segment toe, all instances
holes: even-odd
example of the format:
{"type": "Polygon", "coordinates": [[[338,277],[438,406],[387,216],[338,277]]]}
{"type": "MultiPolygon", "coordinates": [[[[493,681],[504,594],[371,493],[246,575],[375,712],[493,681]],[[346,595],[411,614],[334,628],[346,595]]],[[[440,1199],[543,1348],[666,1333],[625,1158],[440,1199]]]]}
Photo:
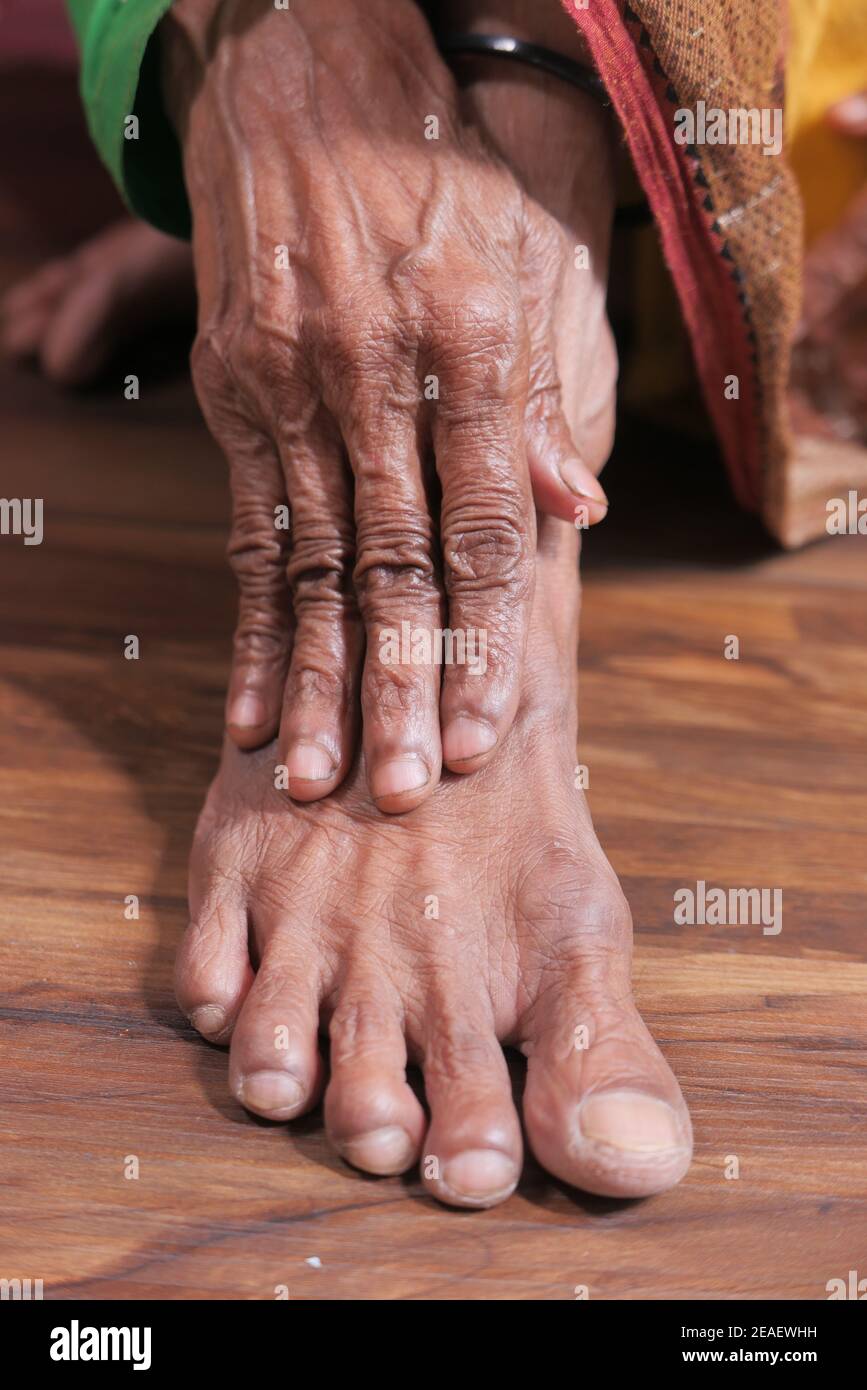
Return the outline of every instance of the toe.
{"type": "Polygon", "coordinates": [[[691,1162],[692,1140],[689,1115],[677,1081],[637,1011],[631,997],[628,979],[628,954],[614,965],[607,953],[595,958],[589,953],[582,959],[552,970],[544,982],[530,1026],[525,1050],[529,1056],[523,1107],[527,1138],[539,1162],[557,1177],[585,1191],[616,1197],[641,1197],[670,1188],[683,1177],[691,1162]]]}
{"type": "Polygon", "coordinates": [[[423,1067],[431,1121],[422,1152],[422,1178],[430,1193],[446,1204],[467,1207],[488,1207],[503,1201],[513,1192],[520,1176],[522,1157],[521,1133],[505,1057],[496,1037],[492,1019],[470,999],[459,1000],[456,989],[448,1006],[436,1008],[426,1030],[423,1067]]]}
{"type": "Polygon", "coordinates": [[[0,347],[4,355],[12,359],[27,359],[37,356],[51,316],[48,308],[37,305],[23,311],[19,314],[5,319],[0,327],[0,347]]]}
{"type": "Polygon", "coordinates": [[[11,321],[23,315],[27,315],[37,309],[50,313],[53,303],[67,286],[75,272],[75,257],[68,257],[47,262],[35,273],[11,287],[0,298],[0,319],[11,321]]]}
{"type": "Polygon", "coordinates": [[[229,1077],[231,1091],[246,1108],[266,1118],[281,1121],[296,1117],[314,1106],[322,1092],[323,1066],[317,1045],[319,992],[317,964],[304,943],[304,931],[283,921],[262,935],[268,943],[259,969],[234,1028],[231,1047],[229,1077]]]}
{"type": "Polygon", "coordinates": [[[407,1054],[401,1014],[389,991],[374,979],[352,982],[345,987],[330,1023],[331,1051],[331,1077],[325,1097],[325,1118],[328,1134],[337,1151],[355,1167],[377,1175],[401,1174],[418,1161],[426,1124],[423,1109],[406,1081],[407,1054]]]}
{"type": "Polygon", "coordinates": [[[253,979],[247,944],[248,938],[246,909],[241,901],[223,899],[204,901],[197,909],[181,943],[175,967],[175,990],[178,1003],[195,1028],[209,1041],[223,1043],[228,1041],[234,1024],[253,979]]]}
{"type": "Polygon", "coordinates": [[[62,386],[78,386],[94,378],[105,364],[115,346],[114,321],[116,314],[116,302],[120,293],[114,276],[108,272],[97,271],[83,277],[71,286],[58,301],[40,347],[40,354],[43,370],[49,379],[62,386]]]}

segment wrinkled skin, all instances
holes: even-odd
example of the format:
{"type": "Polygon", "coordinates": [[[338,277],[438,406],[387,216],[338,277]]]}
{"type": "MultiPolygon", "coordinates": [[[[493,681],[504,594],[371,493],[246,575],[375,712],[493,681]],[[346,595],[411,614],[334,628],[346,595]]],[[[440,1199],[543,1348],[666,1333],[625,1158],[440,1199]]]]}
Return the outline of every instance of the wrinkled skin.
{"type": "MultiPolygon", "coordinates": [[[[323,1098],[326,1129],[338,1153],[366,1172],[391,1175],[418,1165],[429,1192],[449,1205],[486,1206],[506,1199],[520,1177],[523,1141],[501,1044],[522,1048],[529,1062],[521,1113],[528,1142],[547,1171],[585,1190],[624,1196],[656,1192],[678,1181],[690,1163],[691,1125],[677,1082],[636,1011],[630,991],[630,917],[620,887],[595,838],[583,793],[574,787],[576,727],[577,535],[574,527],[545,517],[540,524],[527,647],[514,724],[497,757],[470,779],[447,775],[432,797],[404,817],[383,817],[371,801],[359,762],[328,800],[295,804],[273,787],[279,744],[244,755],[229,740],[196,835],[190,875],[191,922],[176,965],[178,1001],[205,1037],[229,1046],[229,1084],[238,1101],[258,1115],[289,1121],[323,1098]],[[408,1060],[421,1066],[429,1118],[405,1079],[408,1060]],[[328,1083],[317,1038],[320,1027],[331,1037],[328,1083]]],[[[481,70],[464,100],[465,116],[483,125],[533,196],[556,214],[568,243],[591,243],[603,276],[568,279],[550,306],[569,427],[603,460],[610,444],[615,363],[604,315],[605,240],[586,208],[611,218],[604,117],[583,98],[503,72],[481,70]]]]}
{"type": "Polygon", "coordinates": [[[507,1198],[521,1176],[522,1138],[501,1043],[520,1047],[529,1059],[522,1113],[529,1145],[548,1172],[587,1191],[624,1196],[646,1195],[677,1182],[690,1163],[690,1122],[677,1082],[635,1009],[630,990],[630,917],[620,887],[595,838],[583,793],[575,789],[575,537],[562,522],[544,521],[528,653],[516,721],[500,757],[473,779],[447,777],[430,800],[404,818],[385,818],[371,804],[358,766],[329,799],[304,806],[290,803],[271,785],[277,745],[246,755],[226,740],[221,767],[198,827],[191,867],[191,922],[176,965],[178,1001],[206,1038],[230,1044],[229,1081],[233,1094],[252,1112],[288,1121],[316,1103],[325,1081],[316,1035],[321,1021],[332,1039],[324,1118],[331,1142],[349,1162],[373,1174],[399,1173],[421,1161],[422,1180],[434,1196],[452,1205],[489,1205],[507,1198]],[[422,1066],[429,1121],[405,1078],[407,1059],[422,1066]]]}
{"type": "MultiPolygon", "coordinates": [[[[198,828],[190,873],[191,922],[177,964],[177,998],[206,1038],[231,1045],[229,1078],[234,1094],[252,1111],[282,1121],[309,1109],[326,1086],[316,1030],[327,1027],[333,1043],[324,1117],[334,1145],[353,1164],[374,1174],[403,1172],[418,1160],[429,1191],[452,1205],[487,1206],[508,1196],[520,1173],[522,1140],[500,1043],[512,1043],[529,1056],[523,1115],[528,1141],[547,1170],[586,1190],[625,1196],[657,1191],[677,1181],[690,1162],[690,1124],[677,1083],[634,1009],[629,986],[630,922],[624,898],[595,838],[583,794],[574,788],[577,610],[575,530],[546,519],[540,525],[525,667],[517,672],[517,721],[499,756],[474,779],[447,777],[431,800],[403,819],[385,818],[372,806],[360,762],[328,801],[295,805],[273,787],[278,744],[244,755],[229,741],[198,828]],[[422,1065],[430,1122],[404,1079],[408,1057],[422,1065]]],[[[524,319],[551,327],[566,419],[583,458],[600,468],[610,447],[616,362],[604,312],[608,229],[612,200],[608,131],[598,108],[568,88],[482,63],[461,104],[461,115],[485,130],[490,146],[465,136],[474,161],[489,160],[492,145],[520,178],[524,214],[548,226],[549,263],[520,281],[524,319]],[[589,246],[592,271],[562,274],[562,247],[589,246]]],[[[52,307],[65,324],[64,354],[43,356],[46,367],[63,380],[87,347],[128,320],[131,284],[142,308],[169,301],[179,263],[174,247],[148,228],[127,226],[102,241],[74,275],[54,267],[37,285],[29,306],[40,317],[34,347],[51,338],[52,307]]],[[[567,52],[572,32],[555,5],[541,14],[528,0],[500,0],[495,8],[464,0],[454,7],[462,24],[511,31],[567,52]]],[[[546,418],[556,394],[529,390],[524,436],[537,503],[571,517],[546,472],[546,418]]],[[[236,534],[235,557],[248,591],[242,618],[256,601],[267,614],[243,641],[269,656],[285,588],[263,586],[257,547],[245,554],[236,534]]],[[[255,499],[240,486],[241,512],[256,516],[255,499]]],[[[247,477],[233,453],[236,486],[247,477]]]]}
{"type": "MultiPolygon", "coordinates": [[[[230,553],[240,583],[240,614],[227,710],[230,733],[243,747],[258,746],[278,733],[291,796],[305,801],[329,794],[346,777],[355,749],[359,686],[365,762],[372,796],[382,811],[405,811],[430,796],[444,763],[455,772],[485,767],[501,745],[516,710],[533,587],[535,532],[532,483],[541,506],[570,520],[581,505],[588,524],[605,514],[592,440],[574,443],[561,407],[552,311],[568,275],[592,295],[594,275],[574,270],[574,246],[460,113],[457,89],[413,0],[327,0],[281,12],[261,0],[178,0],[163,25],[165,86],[183,146],[200,308],[192,372],[204,415],[230,461],[235,517],[230,553]],[[405,621],[414,629],[452,628],[487,633],[487,669],[479,675],[456,663],[441,673],[432,665],[388,665],[380,641],[405,621]],[[291,551],[273,520],[287,498],[291,508],[291,551]]],[[[590,363],[604,345],[604,316],[583,349],[590,363]]]]}

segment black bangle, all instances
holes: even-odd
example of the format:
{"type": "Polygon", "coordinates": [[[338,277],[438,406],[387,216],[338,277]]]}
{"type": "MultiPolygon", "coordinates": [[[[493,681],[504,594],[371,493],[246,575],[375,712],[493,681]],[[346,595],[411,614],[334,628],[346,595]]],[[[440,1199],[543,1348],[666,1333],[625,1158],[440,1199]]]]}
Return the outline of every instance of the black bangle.
{"type": "Polygon", "coordinates": [[[449,32],[435,35],[442,54],[479,54],[509,58],[561,79],[599,100],[604,106],[611,106],[604,85],[596,72],[554,51],[511,36],[455,33],[449,32]]]}
{"type": "MultiPolygon", "coordinates": [[[[446,32],[434,34],[439,48],[444,55],[478,54],[509,58],[559,78],[598,100],[604,106],[610,108],[611,104],[602,80],[596,72],[554,51],[510,36],[471,34],[446,32]]],[[[653,220],[648,204],[641,201],[637,204],[615,209],[614,225],[624,228],[646,225],[653,220]]]]}

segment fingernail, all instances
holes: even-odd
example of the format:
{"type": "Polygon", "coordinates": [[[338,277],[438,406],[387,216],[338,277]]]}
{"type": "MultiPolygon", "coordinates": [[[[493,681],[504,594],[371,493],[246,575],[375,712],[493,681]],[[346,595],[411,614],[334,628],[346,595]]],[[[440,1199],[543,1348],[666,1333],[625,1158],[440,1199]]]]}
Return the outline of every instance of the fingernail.
{"type": "Polygon", "coordinates": [[[513,1186],[517,1179],[516,1167],[513,1161],[504,1154],[495,1150],[469,1150],[444,1163],[441,1182],[455,1195],[476,1199],[498,1195],[513,1186]]]}
{"type": "Polygon", "coordinates": [[[585,1138],[623,1150],[637,1152],[656,1152],[684,1147],[684,1142],[676,1114],[668,1104],[644,1093],[623,1091],[591,1094],[580,1106],[578,1119],[581,1133],[585,1138]]]}
{"type": "Polygon", "coordinates": [[[311,781],[329,780],[334,775],[336,768],[334,761],[325,749],[319,743],[294,743],[289,750],[286,762],[288,779],[311,781]]]}
{"type": "Polygon", "coordinates": [[[258,1071],[243,1078],[238,1089],[239,1098],[244,1105],[257,1111],[271,1114],[296,1109],[303,1099],[303,1089],[296,1079],[284,1073],[273,1071],[258,1071]]]}
{"type": "Polygon", "coordinates": [[[426,785],[430,777],[429,771],[421,759],[415,756],[388,761],[376,767],[371,776],[371,788],[374,799],[380,799],[416,790],[426,785]]]}
{"type": "Polygon", "coordinates": [[[561,467],[560,475],[564,483],[575,496],[583,500],[607,507],[609,503],[606,495],[598,481],[587,467],[576,460],[569,460],[561,467]]]}
{"type": "Polygon", "coordinates": [[[218,1006],[206,1005],[194,1009],[190,1016],[190,1021],[194,1028],[205,1036],[211,1036],[218,1035],[226,1025],[226,1015],[224,1010],[218,1006]]]}
{"type": "Polygon", "coordinates": [[[255,693],[248,690],[235,697],[229,708],[227,719],[228,724],[243,728],[254,727],[264,723],[266,716],[266,709],[263,699],[255,693]]]}
{"type": "Polygon", "coordinates": [[[492,726],[485,722],[468,716],[460,716],[447,723],[442,736],[443,757],[447,763],[465,761],[488,752],[497,743],[497,735],[492,726]]]}
{"type": "Polygon", "coordinates": [[[350,1163],[372,1173],[385,1176],[403,1172],[412,1163],[415,1153],[415,1147],[406,1131],[399,1127],[389,1126],[359,1136],[342,1144],[341,1151],[350,1163]]]}

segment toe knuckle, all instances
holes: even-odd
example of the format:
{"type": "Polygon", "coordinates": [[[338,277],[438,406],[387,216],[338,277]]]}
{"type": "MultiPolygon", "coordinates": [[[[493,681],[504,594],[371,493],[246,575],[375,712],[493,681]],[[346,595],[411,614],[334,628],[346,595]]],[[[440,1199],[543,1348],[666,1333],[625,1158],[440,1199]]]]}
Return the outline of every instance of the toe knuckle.
{"type": "Polygon", "coordinates": [[[329,1035],[331,1043],[331,1066],[343,1062],[356,1061],[381,1051],[383,1035],[383,1013],[380,1000],[376,998],[372,990],[363,990],[348,998],[343,998],[339,1001],[329,1024],[329,1035]]]}
{"type": "Polygon", "coordinates": [[[580,919],[581,929],[585,936],[609,943],[619,950],[622,946],[624,939],[631,935],[632,927],[631,910],[619,883],[613,876],[609,881],[595,884],[585,892],[580,919]]]}
{"type": "Polygon", "coordinates": [[[442,1081],[459,1083],[464,1087],[472,1082],[473,1078],[488,1074],[491,1068],[498,1060],[499,1047],[494,1037],[455,1021],[451,1026],[440,1027],[431,1038],[425,1051],[425,1071],[433,1070],[442,1081]]]}
{"type": "Polygon", "coordinates": [[[617,879],[611,870],[601,868],[583,856],[580,851],[565,847],[551,847],[544,849],[520,886],[519,896],[522,915],[538,923],[545,922],[551,930],[550,938],[557,951],[573,945],[579,951],[597,950],[619,952],[630,937],[632,924],[630,909],[617,879]]]}

